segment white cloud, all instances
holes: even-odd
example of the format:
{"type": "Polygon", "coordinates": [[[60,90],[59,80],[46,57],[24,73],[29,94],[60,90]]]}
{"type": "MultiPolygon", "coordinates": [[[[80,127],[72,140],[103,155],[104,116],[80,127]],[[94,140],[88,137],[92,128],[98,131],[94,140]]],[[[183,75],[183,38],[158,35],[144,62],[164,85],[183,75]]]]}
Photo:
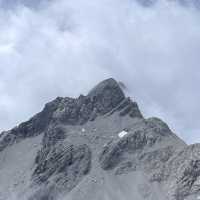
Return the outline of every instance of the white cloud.
{"type": "Polygon", "coordinates": [[[200,78],[199,71],[200,31],[200,13],[197,9],[182,7],[175,3],[162,0],[153,7],[144,8],[131,0],[101,0],[89,1],[77,0],[73,1],[57,0],[37,8],[26,7],[21,4],[10,10],[1,8],[0,12],[0,125],[1,129],[8,129],[31,116],[42,108],[43,104],[57,96],[77,96],[81,93],[85,93],[100,80],[112,76],[122,81],[128,86],[130,95],[136,98],[143,112],[148,116],[154,115],[163,118],[188,141],[200,141],[200,137],[196,134],[200,128],[198,120],[200,111],[199,104],[200,95],[198,89],[200,78]]]}

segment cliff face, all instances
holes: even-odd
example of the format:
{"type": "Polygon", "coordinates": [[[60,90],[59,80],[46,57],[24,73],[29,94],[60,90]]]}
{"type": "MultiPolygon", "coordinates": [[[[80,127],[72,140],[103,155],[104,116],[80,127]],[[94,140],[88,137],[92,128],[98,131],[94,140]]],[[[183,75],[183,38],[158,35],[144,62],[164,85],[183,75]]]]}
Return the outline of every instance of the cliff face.
{"type": "Polygon", "coordinates": [[[88,93],[87,97],[82,95],[76,99],[59,97],[53,101],[45,105],[44,109],[28,121],[23,123],[11,130],[3,133],[0,138],[0,199],[7,200],[17,199],[32,200],[54,200],[58,199],[81,200],[85,199],[92,200],[128,200],[132,199],[143,200],[169,200],[198,199],[198,195],[200,188],[200,148],[199,144],[188,146],[176,136],[164,122],[156,118],[145,119],[142,115],[138,107],[137,103],[126,97],[119,85],[114,79],[107,79],[99,84],[88,93]]]}

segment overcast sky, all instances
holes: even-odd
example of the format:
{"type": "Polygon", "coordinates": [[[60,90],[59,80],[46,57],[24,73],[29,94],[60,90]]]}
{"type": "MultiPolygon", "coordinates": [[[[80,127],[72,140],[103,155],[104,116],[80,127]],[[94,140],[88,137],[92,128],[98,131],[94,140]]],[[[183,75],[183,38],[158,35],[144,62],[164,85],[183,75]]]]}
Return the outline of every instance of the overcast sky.
{"type": "Polygon", "coordinates": [[[45,103],[59,96],[69,96],[76,97],[81,93],[85,94],[98,82],[109,77],[113,77],[127,85],[129,95],[138,102],[140,108],[146,117],[157,116],[165,120],[176,133],[189,143],[200,142],[200,94],[199,90],[200,80],[200,10],[191,6],[184,6],[173,1],[161,0],[149,7],[144,7],[132,0],[56,0],[52,1],[28,0],[0,0],[0,125],[0,130],[6,130],[29,118],[34,114],[42,109],[45,103]]]}

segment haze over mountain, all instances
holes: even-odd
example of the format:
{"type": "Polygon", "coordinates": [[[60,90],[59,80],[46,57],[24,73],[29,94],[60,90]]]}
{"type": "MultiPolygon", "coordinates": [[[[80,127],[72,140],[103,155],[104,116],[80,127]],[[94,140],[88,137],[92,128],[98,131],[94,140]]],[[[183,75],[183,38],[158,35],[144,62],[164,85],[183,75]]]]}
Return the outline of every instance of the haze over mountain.
{"type": "Polygon", "coordinates": [[[166,123],[157,118],[145,118],[140,111],[137,103],[125,95],[118,82],[111,78],[100,83],[85,96],[81,95],[77,98],[59,97],[45,105],[44,109],[29,120],[8,131],[2,133],[0,137],[0,199],[7,200],[82,200],[128,200],[132,199],[143,200],[194,200],[199,199],[200,193],[200,144],[195,144],[189,146],[172,132],[166,123]]]}
{"type": "Polygon", "coordinates": [[[162,118],[188,143],[194,143],[200,141],[199,108],[200,93],[198,93],[200,76],[199,70],[200,32],[200,11],[197,6],[199,1],[175,0],[140,1],[132,0],[96,0],[92,1],[76,0],[72,1],[60,0],[49,1],[29,0],[0,0],[0,126],[0,130],[6,130],[25,120],[42,108],[43,104],[57,96],[66,96],[75,97],[81,93],[86,94],[89,89],[98,82],[109,77],[114,77],[126,85],[128,95],[136,97],[145,116],[155,115],[162,118]],[[141,6],[145,4],[151,6],[141,6]]]}

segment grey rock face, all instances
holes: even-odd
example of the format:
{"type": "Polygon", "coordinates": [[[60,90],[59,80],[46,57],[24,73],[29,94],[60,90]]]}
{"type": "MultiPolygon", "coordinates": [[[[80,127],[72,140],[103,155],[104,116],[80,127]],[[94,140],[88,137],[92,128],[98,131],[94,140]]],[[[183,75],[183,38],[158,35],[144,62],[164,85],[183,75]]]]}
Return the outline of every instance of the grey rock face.
{"type": "Polygon", "coordinates": [[[43,110],[28,121],[21,124],[10,131],[9,132],[0,143],[0,151],[4,149],[5,147],[21,140],[21,139],[35,136],[43,132],[47,129],[49,125],[54,126],[62,124],[67,125],[83,125],[89,121],[93,121],[96,117],[104,115],[116,109],[121,110],[120,115],[123,116],[128,114],[132,117],[143,118],[136,103],[131,101],[130,99],[126,100],[123,92],[117,82],[113,79],[109,79],[104,81],[99,84],[86,96],[81,95],[79,98],[75,99],[66,97],[67,98],[63,98],[59,97],[51,102],[46,104],[43,110]]]}
{"type": "Polygon", "coordinates": [[[28,121],[23,123],[11,130],[3,133],[0,138],[0,199],[8,200],[12,199],[11,192],[7,192],[4,188],[11,188],[16,194],[15,199],[32,200],[100,200],[129,200],[134,198],[138,200],[196,200],[200,194],[200,144],[188,146],[170,130],[170,128],[161,120],[157,118],[144,119],[138,107],[137,103],[126,97],[119,85],[114,79],[107,79],[99,84],[91,90],[87,96],[81,96],[77,98],[63,98],[59,97],[51,102],[46,104],[43,110],[28,121]],[[20,165],[20,168],[13,168],[8,164],[20,165]],[[23,145],[29,147],[24,150],[23,145]],[[20,159],[13,155],[19,155],[20,159]],[[23,174],[28,171],[27,176],[23,174]],[[10,172],[5,170],[10,168],[10,172]],[[38,142],[37,138],[41,138],[38,142]],[[36,140],[38,144],[34,144],[36,140]],[[6,187],[2,186],[6,183],[6,187]]]}
{"type": "Polygon", "coordinates": [[[4,138],[0,141],[0,151],[2,151],[6,146],[11,145],[16,142],[20,141],[22,139],[29,137],[36,136],[40,134],[45,130],[52,121],[52,116],[55,111],[56,111],[58,104],[60,101],[59,97],[55,100],[45,105],[43,111],[37,114],[29,120],[28,121],[23,123],[16,127],[6,133],[5,134],[4,138]]]}
{"type": "Polygon", "coordinates": [[[93,101],[95,106],[99,112],[103,114],[107,113],[117,106],[120,102],[124,100],[125,98],[124,94],[117,82],[113,79],[112,78],[104,81],[99,84],[93,89],[89,92],[88,97],[93,101]]]}
{"type": "Polygon", "coordinates": [[[85,144],[78,146],[71,144],[67,141],[63,141],[58,143],[54,146],[49,149],[43,147],[38,153],[35,161],[36,163],[36,167],[33,174],[33,181],[41,186],[43,190],[39,190],[40,198],[38,195],[38,190],[36,193],[31,199],[42,199],[46,198],[48,199],[52,199],[56,198],[56,193],[64,191],[70,192],[79,182],[83,177],[89,173],[91,166],[91,151],[89,147],[85,144]],[[47,196],[47,193],[43,191],[49,190],[47,196]]]}
{"type": "Polygon", "coordinates": [[[104,148],[100,156],[100,161],[101,165],[104,170],[112,169],[118,165],[123,159],[123,155],[126,153],[133,153],[143,148],[147,143],[147,139],[143,133],[139,131],[135,132],[135,133],[123,138],[123,139],[116,141],[108,143],[104,148]]]}
{"type": "MultiPolygon", "coordinates": [[[[159,157],[172,155],[172,153],[168,154],[167,151],[168,148],[172,150],[173,146],[167,147],[163,153],[162,149],[146,153],[144,153],[145,148],[150,149],[160,143],[167,137],[171,137],[172,133],[168,126],[160,120],[156,118],[150,118],[149,120],[144,120],[138,128],[131,129],[128,131],[128,135],[120,139],[114,141],[110,141],[104,148],[99,158],[101,165],[104,170],[112,169],[116,167],[121,161],[122,163],[126,160],[131,158],[132,160],[133,155],[139,157],[138,160],[142,160],[145,158],[150,161],[155,162],[158,160],[152,158],[159,157]],[[131,154],[128,157],[127,154],[131,154]]],[[[165,159],[164,158],[160,158],[159,162],[165,159]]],[[[148,162],[148,166],[150,166],[150,162],[148,162]]],[[[128,160],[129,164],[132,161],[128,160]]]]}
{"type": "Polygon", "coordinates": [[[67,136],[67,134],[65,130],[64,129],[64,128],[57,126],[50,128],[45,131],[44,134],[43,140],[42,143],[44,148],[47,148],[54,145],[58,142],[64,140],[67,136]]]}
{"type": "Polygon", "coordinates": [[[118,103],[120,104],[114,108],[109,114],[110,115],[117,111],[119,111],[120,116],[130,115],[128,116],[132,117],[143,118],[143,117],[140,111],[136,102],[134,102],[129,98],[125,98],[122,102],[118,103]]]}
{"type": "Polygon", "coordinates": [[[185,148],[173,157],[167,164],[167,172],[169,177],[168,184],[170,181],[170,184],[174,187],[171,191],[172,195],[176,200],[185,199],[189,196],[193,195],[194,194],[198,194],[200,190],[200,183],[199,185],[200,177],[200,145],[198,144],[194,144],[196,145],[191,145],[185,148]]]}

